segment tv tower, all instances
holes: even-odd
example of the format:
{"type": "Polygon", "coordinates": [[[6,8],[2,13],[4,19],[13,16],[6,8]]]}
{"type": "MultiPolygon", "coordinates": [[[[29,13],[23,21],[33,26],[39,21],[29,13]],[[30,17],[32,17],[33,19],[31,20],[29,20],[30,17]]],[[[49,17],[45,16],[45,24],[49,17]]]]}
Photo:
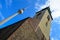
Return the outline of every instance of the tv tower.
{"type": "Polygon", "coordinates": [[[18,15],[23,13],[24,11],[24,9],[20,9],[22,10],[18,10],[18,12],[12,15],[5,19],[0,22],[0,25],[2,25],[14,17],[18,15]]]}

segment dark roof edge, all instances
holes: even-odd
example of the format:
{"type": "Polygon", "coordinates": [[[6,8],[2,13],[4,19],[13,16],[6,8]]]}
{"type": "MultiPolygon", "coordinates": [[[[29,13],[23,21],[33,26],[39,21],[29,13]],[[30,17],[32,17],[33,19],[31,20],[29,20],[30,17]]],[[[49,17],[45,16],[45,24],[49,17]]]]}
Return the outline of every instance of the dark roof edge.
{"type": "Polygon", "coordinates": [[[31,17],[26,17],[28,18],[24,18],[24,19],[14,23],[9,25],[6,27],[5,27],[1,29],[0,30],[7,28],[10,28],[8,26],[11,26],[19,22],[24,21],[30,18],[31,17]]]}
{"type": "Polygon", "coordinates": [[[48,11],[50,15],[52,20],[53,20],[50,9],[50,7],[47,7],[41,10],[49,9],[48,10],[48,11]]]}
{"type": "Polygon", "coordinates": [[[48,9],[48,11],[50,15],[52,20],[53,20],[50,9],[49,5],[48,7],[44,8],[40,11],[37,12],[37,13],[42,11],[48,9]]]}
{"type": "Polygon", "coordinates": [[[50,15],[52,20],[53,20],[50,9],[50,7],[48,7],[44,9],[48,9],[50,15]]]}

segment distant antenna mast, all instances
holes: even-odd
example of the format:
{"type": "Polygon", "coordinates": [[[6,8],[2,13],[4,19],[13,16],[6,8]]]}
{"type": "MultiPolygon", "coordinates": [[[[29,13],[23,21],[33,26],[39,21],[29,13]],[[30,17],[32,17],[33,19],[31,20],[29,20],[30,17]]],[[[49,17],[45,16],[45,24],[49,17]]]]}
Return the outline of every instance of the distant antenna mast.
{"type": "Polygon", "coordinates": [[[18,15],[23,13],[24,9],[20,9],[22,10],[18,10],[18,12],[14,14],[7,18],[0,22],[0,25],[2,25],[14,17],[18,15]]]}

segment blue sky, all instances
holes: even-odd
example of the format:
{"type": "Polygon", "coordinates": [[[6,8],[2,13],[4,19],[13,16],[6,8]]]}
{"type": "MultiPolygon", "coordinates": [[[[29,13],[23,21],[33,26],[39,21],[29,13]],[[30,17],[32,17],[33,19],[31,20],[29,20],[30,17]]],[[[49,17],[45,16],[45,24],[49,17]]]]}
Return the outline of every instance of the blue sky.
{"type": "Polygon", "coordinates": [[[12,19],[6,22],[5,24],[1,25],[0,24],[0,28],[2,28],[6,27],[6,26],[14,23],[27,17],[33,17],[37,11],[41,10],[40,6],[41,6],[46,3],[46,0],[3,0],[5,1],[1,0],[0,1],[0,19],[1,17],[0,21],[4,20],[4,19],[9,17],[10,16],[14,14],[20,9],[21,9],[25,8],[24,13],[19,15],[18,15],[12,19]]]}
{"type": "Polygon", "coordinates": [[[10,16],[14,14],[20,9],[25,8],[25,9],[24,13],[16,16],[15,17],[4,24],[2,25],[0,25],[0,28],[4,28],[6,26],[14,23],[27,17],[33,17],[37,11],[38,11],[48,6],[50,6],[52,14],[53,20],[51,23],[51,28],[50,32],[51,40],[59,40],[60,38],[60,18],[59,20],[60,16],[60,7],[59,3],[60,5],[60,0],[0,0],[0,21],[4,20],[4,19],[9,17],[10,16]]]}
{"type": "Polygon", "coordinates": [[[34,8],[35,10],[34,6],[36,5],[33,5],[37,2],[35,1],[29,0],[31,1],[23,0],[3,0],[5,1],[1,0],[0,1],[0,7],[1,5],[0,10],[0,16],[1,14],[0,18],[1,17],[0,21],[1,21],[10,16],[14,14],[20,9],[25,8],[25,10],[23,14],[18,15],[9,21],[4,24],[0,26],[0,28],[2,28],[13,23],[14,23],[27,17],[33,17],[35,11],[34,8]],[[33,3],[32,4],[32,2],[33,2],[33,3]],[[17,19],[17,17],[18,17],[18,18],[17,19]]]}

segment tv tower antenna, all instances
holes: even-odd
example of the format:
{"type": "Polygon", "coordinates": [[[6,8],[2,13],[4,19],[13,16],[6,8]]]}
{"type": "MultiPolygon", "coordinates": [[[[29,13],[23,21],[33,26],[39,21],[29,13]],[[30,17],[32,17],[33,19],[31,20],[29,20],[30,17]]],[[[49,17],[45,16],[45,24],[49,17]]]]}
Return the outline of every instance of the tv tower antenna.
{"type": "Polygon", "coordinates": [[[18,10],[18,12],[12,15],[5,19],[0,22],[0,25],[2,25],[14,17],[18,15],[23,13],[24,11],[24,9],[20,9],[22,10],[18,10]]]}

